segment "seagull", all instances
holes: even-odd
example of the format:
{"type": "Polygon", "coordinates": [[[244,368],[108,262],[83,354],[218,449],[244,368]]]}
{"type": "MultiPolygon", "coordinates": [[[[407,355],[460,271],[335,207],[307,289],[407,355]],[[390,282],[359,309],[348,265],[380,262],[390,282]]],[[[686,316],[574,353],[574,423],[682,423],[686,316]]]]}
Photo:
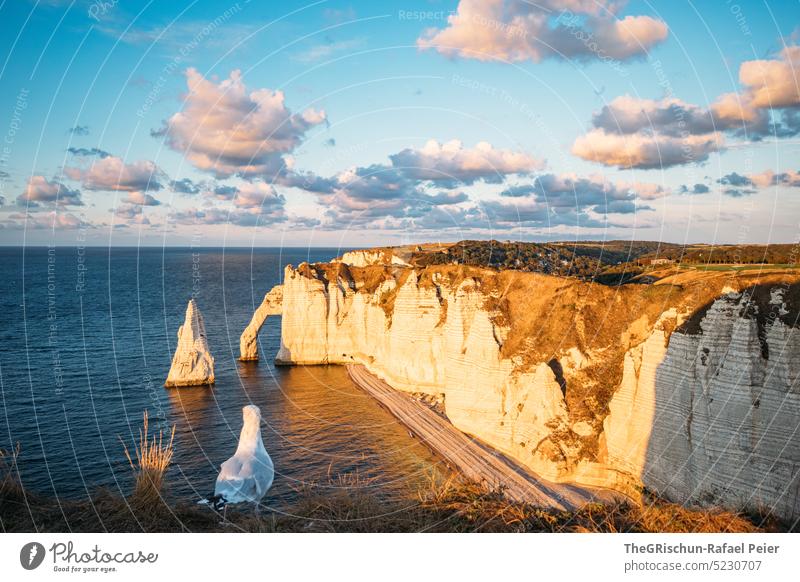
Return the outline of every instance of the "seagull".
{"type": "Polygon", "coordinates": [[[243,425],[236,453],[223,463],[215,485],[214,494],[199,503],[210,504],[217,510],[226,508],[228,504],[232,504],[252,502],[256,504],[256,512],[258,508],[258,504],[270,488],[274,479],[274,465],[263,444],[260,427],[261,413],[259,408],[253,404],[243,407],[243,425]]]}

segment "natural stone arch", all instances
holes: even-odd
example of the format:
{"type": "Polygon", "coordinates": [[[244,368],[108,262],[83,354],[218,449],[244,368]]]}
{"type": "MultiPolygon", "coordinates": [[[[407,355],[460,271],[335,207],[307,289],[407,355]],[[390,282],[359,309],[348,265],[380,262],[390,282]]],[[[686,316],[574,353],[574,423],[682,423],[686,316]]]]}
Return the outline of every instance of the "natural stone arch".
{"type": "Polygon", "coordinates": [[[240,338],[240,361],[255,361],[259,360],[258,351],[257,337],[261,328],[269,315],[281,315],[282,311],[283,289],[283,285],[277,285],[270,291],[265,296],[260,306],[256,309],[250,322],[243,332],[240,338]]]}

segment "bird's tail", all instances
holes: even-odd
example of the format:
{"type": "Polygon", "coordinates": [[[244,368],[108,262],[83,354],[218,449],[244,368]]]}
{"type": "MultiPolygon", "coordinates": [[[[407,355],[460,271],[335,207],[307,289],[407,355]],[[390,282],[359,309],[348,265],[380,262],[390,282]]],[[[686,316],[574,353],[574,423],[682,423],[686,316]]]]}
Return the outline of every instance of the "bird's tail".
{"type": "Polygon", "coordinates": [[[212,506],[216,510],[220,510],[226,505],[227,501],[223,495],[216,495],[212,493],[205,498],[198,501],[197,503],[203,505],[208,505],[212,506]]]}

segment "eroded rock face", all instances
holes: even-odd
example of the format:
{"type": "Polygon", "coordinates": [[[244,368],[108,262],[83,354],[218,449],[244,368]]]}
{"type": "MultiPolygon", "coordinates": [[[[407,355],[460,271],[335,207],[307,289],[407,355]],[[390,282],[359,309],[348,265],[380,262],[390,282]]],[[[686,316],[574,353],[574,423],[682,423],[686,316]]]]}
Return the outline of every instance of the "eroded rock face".
{"type": "Polygon", "coordinates": [[[276,362],[287,364],[360,364],[398,389],[443,396],[447,416],[455,426],[507,454],[547,479],[610,487],[632,494],[643,485],[679,501],[707,502],[732,507],[765,505],[784,517],[800,516],[797,469],[800,464],[800,390],[796,385],[800,347],[796,328],[786,321],[786,308],[776,290],[759,312],[745,296],[719,282],[655,286],[636,285],[617,290],[538,275],[520,274],[506,277],[454,276],[454,269],[430,272],[389,266],[352,270],[342,265],[315,267],[286,268],[283,289],[282,343],[276,362]],[[504,298],[534,297],[517,312],[502,303],[504,298]],[[698,326],[693,319],[708,296],[712,298],[698,326]],[[515,297],[508,291],[523,286],[515,297]],[[522,334],[513,326],[526,325],[522,334]]]}
{"type": "Polygon", "coordinates": [[[262,302],[255,312],[250,322],[243,332],[240,338],[240,361],[254,361],[259,360],[257,339],[258,333],[268,316],[273,315],[280,315],[282,310],[283,290],[283,286],[279,285],[266,294],[262,302]]]}
{"type": "Polygon", "coordinates": [[[285,273],[281,349],[275,361],[286,364],[333,364],[360,363],[394,387],[411,392],[444,395],[446,414],[457,427],[482,439],[534,468],[546,477],[558,478],[568,471],[570,461],[550,439],[555,432],[569,433],[567,413],[561,388],[549,367],[544,362],[526,372],[519,372],[514,362],[500,355],[504,330],[493,321],[493,314],[484,308],[486,298],[477,280],[467,279],[456,287],[420,285],[415,271],[411,271],[401,286],[394,280],[383,281],[373,293],[356,292],[357,282],[341,277],[333,281],[322,280],[288,267],[285,273]],[[390,295],[394,296],[391,312],[381,303],[390,295]]]}
{"type": "Polygon", "coordinates": [[[165,385],[171,387],[209,385],[214,383],[214,359],[209,350],[203,317],[194,299],[190,299],[187,307],[184,324],[179,328],[177,346],[165,385]]]}
{"type": "Polygon", "coordinates": [[[642,345],[633,350],[626,363],[623,382],[610,404],[611,413],[605,421],[609,463],[640,476],[646,486],[673,499],[690,502],[722,504],[731,507],[764,507],[791,519],[800,514],[800,390],[797,380],[800,369],[800,332],[781,321],[782,289],[772,289],[772,307],[754,307],[747,294],[731,292],[713,302],[694,333],[673,332],[667,349],[663,347],[663,332],[656,332],[642,345]]]}

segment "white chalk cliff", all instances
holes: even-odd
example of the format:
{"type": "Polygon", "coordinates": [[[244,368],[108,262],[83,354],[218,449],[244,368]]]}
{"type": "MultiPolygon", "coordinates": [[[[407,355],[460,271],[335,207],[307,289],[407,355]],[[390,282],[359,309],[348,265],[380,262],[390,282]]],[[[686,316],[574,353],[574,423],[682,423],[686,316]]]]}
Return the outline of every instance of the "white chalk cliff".
{"type": "Polygon", "coordinates": [[[797,289],[797,276],[781,274],[759,279],[745,275],[695,275],[698,281],[682,276],[653,285],[628,285],[616,288],[530,273],[504,272],[449,266],[416,269],[393,265],[359,267],[333,263],[286,268],[282,292],[282,341],[276,362],[286,364],[324,364],[359,363],[397,389],[443,396],[447,416],[456,427],[483,440],[548,479],[611,487],[629,493],[645,486],[675,500],[722,505],[733,508],[765,506],[784,518],[800,516],[800,388],[796,383],[799,371],[800,337],[784,302],[782,290],[797,289]],[[741,293],[758,284],[758,299],[741,293]]]}
{"type": "Polygon", "coordinates": [[[250,322],[240,337],[240,361],[254,361],[259,359],[258,352],[257,337],[258,333],[269,315],[281,315],[283,292],[282,286],[278,285],[268,292],[265,296],[262,302],[256,310],[250,322]]]}
{"type": "Polygon", "coordinates": [[[411,266],[408,262],[395,251],[387,249],[385,250],[374,250],[368,249],[366,250],[358,250],[345,252],[340,258],[334,259],[334,262],[340,262],[352,266],[361,267],[388,264],[402,266],[411,266]]]}
{"type": "Polygon", "coordinates": [[[171,387],[209,385],[214,383],[214,359],[210,352],[207,340],[204,321],[195,300],[191,299],[188,304],[185,316],[184,324],[180,326],[177,336],[178,340],[175,352],[165,385],[171,387]]]}
{"type": "Polygon", "coordinates": [[[626,355],[624,379],[610,403],[610,413],[604,421],[609,463],[640,477],[647,486],[672,499],[737,507],[764,508],[790,520],[800,516],[800,387],[796,382],[800,373],[800,333],[780,320],[783,288],[772,288],[772,313],[763,313],[764,307],[754,306],[747,294],[731,292],[714,301],[701,321],[699,333],[672,333],[667,348],[663,331],[657,332],[626,355]]]}

